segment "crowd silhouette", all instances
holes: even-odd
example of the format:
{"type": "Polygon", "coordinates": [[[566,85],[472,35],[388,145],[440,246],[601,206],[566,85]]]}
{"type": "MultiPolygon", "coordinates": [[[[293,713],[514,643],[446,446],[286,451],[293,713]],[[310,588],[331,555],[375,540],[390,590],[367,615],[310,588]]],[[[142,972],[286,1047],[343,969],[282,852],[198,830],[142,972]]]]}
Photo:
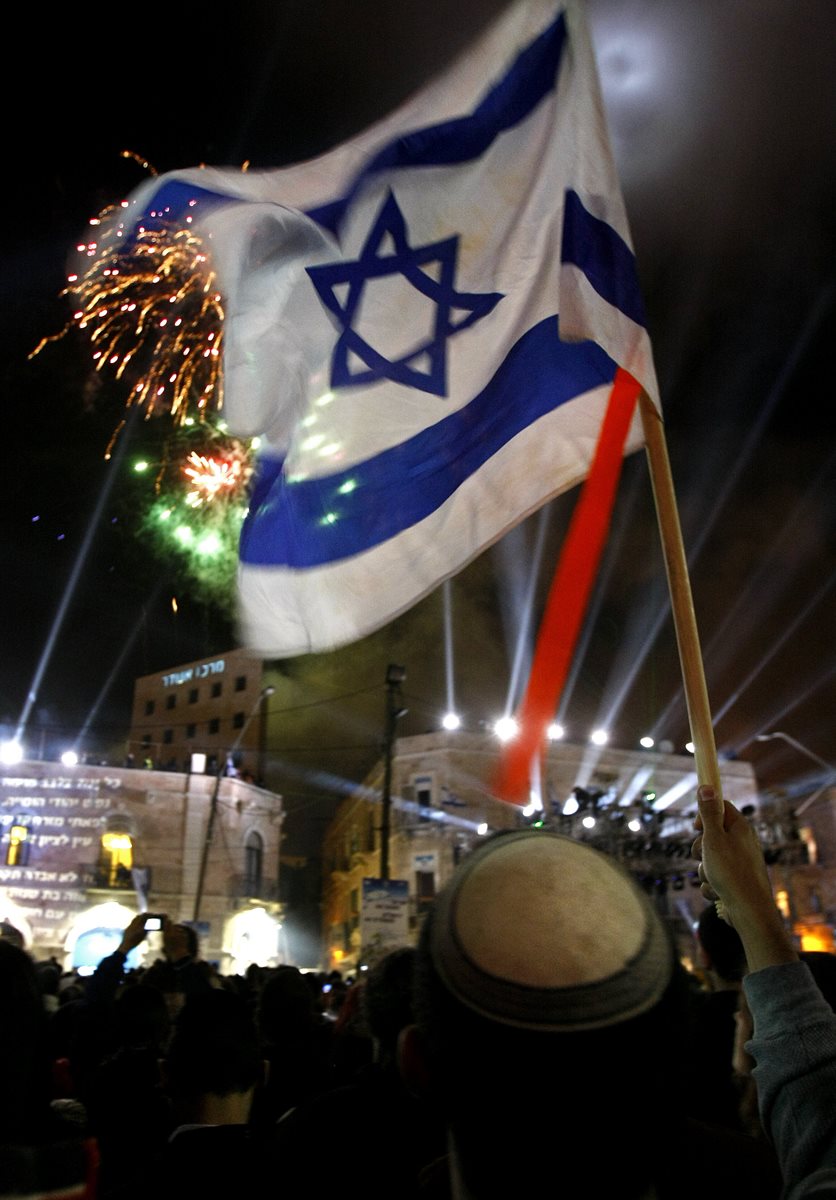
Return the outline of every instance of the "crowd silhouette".
{"type": "Polygon", "coordinates": [[[63,1200],[165,1200],[260,1195],[266,1187],[288,1195],[388,1195],[417,1200],[464,1200],[537,1194],[654,1200],[757,1196],[761,1200],[836,1196],[836,1130],[832,1116],[836,1073],[835,956],[799,954],[774,904],[764,856],[745,817],[701,787],[694,849],[706,908],[697,926],[697,965],[685,967],[652,900],[616,861],[579,842],[537,828],[492,835],[461,861],[427,914],[416,946],[394,948],[358,977],[253,964],[244,976],[224,976],[203,960],[194,930],[165,920],[162,956],[144,968],[128,968],[128,954],[145,936],[145,913],[131,920],[118,947],[84,980],[55,961],[37,961],[9,925],[0,930],[0,987],[5,1033],[0,1111],[0,1195],[63,1200]]]}

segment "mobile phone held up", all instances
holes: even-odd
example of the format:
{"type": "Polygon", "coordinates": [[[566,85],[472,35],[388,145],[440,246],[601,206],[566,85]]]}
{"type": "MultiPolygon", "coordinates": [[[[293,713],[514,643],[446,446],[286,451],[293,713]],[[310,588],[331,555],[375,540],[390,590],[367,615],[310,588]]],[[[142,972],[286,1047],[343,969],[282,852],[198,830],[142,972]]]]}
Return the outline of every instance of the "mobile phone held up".
{"type": "Polygon", "coordinates": [[[164,921],[164,914],[147,914],[144,926],[145,932],[154,931],[158,931],[162,930],[164,921]]]}

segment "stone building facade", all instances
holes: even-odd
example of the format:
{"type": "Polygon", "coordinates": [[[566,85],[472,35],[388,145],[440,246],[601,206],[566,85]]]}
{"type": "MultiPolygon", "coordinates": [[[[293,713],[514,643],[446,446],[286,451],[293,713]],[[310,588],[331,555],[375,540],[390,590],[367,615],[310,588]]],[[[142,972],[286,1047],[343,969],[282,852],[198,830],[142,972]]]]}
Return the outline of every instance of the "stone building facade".
{"type": "MultiPolygon", "coordinates": [[[[652,894],[680,940],[683,956],[688,958],[694,917],[704,905],[690,856],[697,783],[693,757],[652,751],[603,748],[559,742],[548,745],[537,796],[540,806],[524,810],[496,799],[489,791],[501,750],[495,737],[455,731],[400,738],[394,742],[391,766],[390,879],[409,881],[409,937],[415,938],[423,914],[462,856],[486,833],[539,822],[616,854],[652,894]]],[[[355,792],[342,801],[327,829],[323,845],[323,939],[327,966],[353,971],[362,962],[361,927],[363,879],[376,877],[380,870],[381,800],[385,765],[382,761],[355,792]]],[[[755,815],[758,808],[758,789],[751,764],[736,761],[720,763],[725,797],[755,815]]]]}
{"type": "MultiPolygon", "coordinates": [[[[275,963],[282,958],[278,877],[283,806],[281,797],[235,778],[164,771],[25,761],[0,773],[0,918],[19,928],[36,959],[53,955],[65,966],[87,969],[117,945],[122,930],[137,910],[167,914],[171,920],[194,922],[199,932],[202,955],[226,973],[246,969],[247,960],[275,963]],[[209,837],[209,816],[215,810],[209,837]]],[[[143,955],[159,953],[159,943],[141,947],[143,955]]]]}

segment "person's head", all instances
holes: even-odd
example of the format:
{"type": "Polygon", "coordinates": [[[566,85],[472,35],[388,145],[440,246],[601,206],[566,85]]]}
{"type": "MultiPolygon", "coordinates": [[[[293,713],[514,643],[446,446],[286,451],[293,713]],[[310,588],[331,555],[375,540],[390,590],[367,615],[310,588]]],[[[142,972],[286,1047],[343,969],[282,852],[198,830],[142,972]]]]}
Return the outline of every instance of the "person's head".
{"type": "Polygon", "coordinates": [[[238,995],[224,989],[214,989],[188,998],[177,1016],[166,1056],[164,1070],[167,1090],[180,1118],[211,1123],[246,1123],[255,1089],[265,1076],[254,1022],[246,1004],[238,995]]]}
{"type": "Polygon", "coordinates": [[[640,1112],[643,1124],[664,1138],[662,1128],[675,1101],[669,1085],[687,990],[669,935],[649,898],[619,864],[582,843],[546,831],[531,829],[493,836],[461,862],[451,880],[438,895],[422,929],[415,962],[415,1032],[409,1029],[401,1043],[402,1068],[409,1083],[422,1079],[444,1110],[464,1183],[474,1197],[497,1194],[507,1187],[518,1194],[542,1181],[543,1160],[519,1140],[520,1126],[544,1108],[555,1111],[556,1131],[582,1162],[585,1178],[596,1172],[596,1195],[613,1186],[623,1197],[638,1193],[650,1180],[651,1163],[632,1152],[635,1129],[626,1115],[640,1112]],[[606,1105],[607,1152],[600,1154],[602,1103],[606,1105]]]}
{"type": "Polygon", "coordinates": [[[8,920],[2,920],[0,923],[0,942],[11,944],[22,950],[25,949],[25,940],[21,931],[8,920]]]}
{"type": "Polygon", "coordinates": [[[51,1077],[47,1019],[35,965],[29,954],[11,941],[0,938],[0,1009],[3,1013],[7,1036],[4,1040],[2,1067],[3,1086],[0,1090],[0,1138],[10,1141],[35,1139],[45,1118],[50,1097],[51,1077]]]}
{"type": "Polygon", "coordinates": [[[172,961],[180,961],[186,957],[197,959],[199,952],[198,934],[192,925],[181,923],[173,923],[166,920],[163,930],[163,947],[166,957],[172,961]]]}
{"type": "Polygon", "coordinates": [[[170,1032],[170,1018],[165,996],[158,988],[144,982],[136,982],[123,986],[117,994],[114,1009],[114,1030],[120,1046],[127,1048],[146,1048],[161,1052],[166,1046],[170,1032]]]}
{"type": "Polygon", "coordinates": [[[315,1002],[315,997],[305,976],[298,968],[288,965],[282,965],[271,972],[261,988],[257,1006],[257,1022],[260,1035],[265,1044],[282,1044],[289,1038],[295,1038],[319,1024],[320,1014],[315,1002]]]}
{"type": "Polygon", "coordinates": [[[368,1030],[374,1040],[377,1059],[385,1065],[394,1061],[400,1032],[413,1020],[413,980],[416,951],[413,947],[401,947],[391,951],[372,967],[366,979],[362,1000],[368,1030]]]}
{"type": "Polygon", "coordinates": [[[719,915],[715,906],[712,902],[706,906],[700,914],[697,925],[697,937],[704,967],[711,973],[713,982],[726,986],[739,984],[746,972],[746,958],[744,949],[738,932],[719,915]]]}

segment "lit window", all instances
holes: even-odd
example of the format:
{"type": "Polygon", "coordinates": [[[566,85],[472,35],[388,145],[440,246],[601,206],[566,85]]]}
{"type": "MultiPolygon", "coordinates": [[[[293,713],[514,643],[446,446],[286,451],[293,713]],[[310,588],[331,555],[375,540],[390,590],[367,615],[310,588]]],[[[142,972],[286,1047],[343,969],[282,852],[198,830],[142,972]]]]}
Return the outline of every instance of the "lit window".
{"type": "Polygon", "coordinates": [[[29,840],[28,842],[29,831],[26,825],[17,822],[10,827],[6,858],[6,864],[12,866],[21,866],[26,864],[28,858],[29,840]]]}
{"type": "Polygon", "coordinates": [[[101,840],[101,856],[102,872],[105,877],[107,885],[112,887],[121,885],[130,886],[131,880],[130,872],[133,864],[133,849],[131,836],[125,831],[120,832],[110,831],[103,834],[101,840]]]}

